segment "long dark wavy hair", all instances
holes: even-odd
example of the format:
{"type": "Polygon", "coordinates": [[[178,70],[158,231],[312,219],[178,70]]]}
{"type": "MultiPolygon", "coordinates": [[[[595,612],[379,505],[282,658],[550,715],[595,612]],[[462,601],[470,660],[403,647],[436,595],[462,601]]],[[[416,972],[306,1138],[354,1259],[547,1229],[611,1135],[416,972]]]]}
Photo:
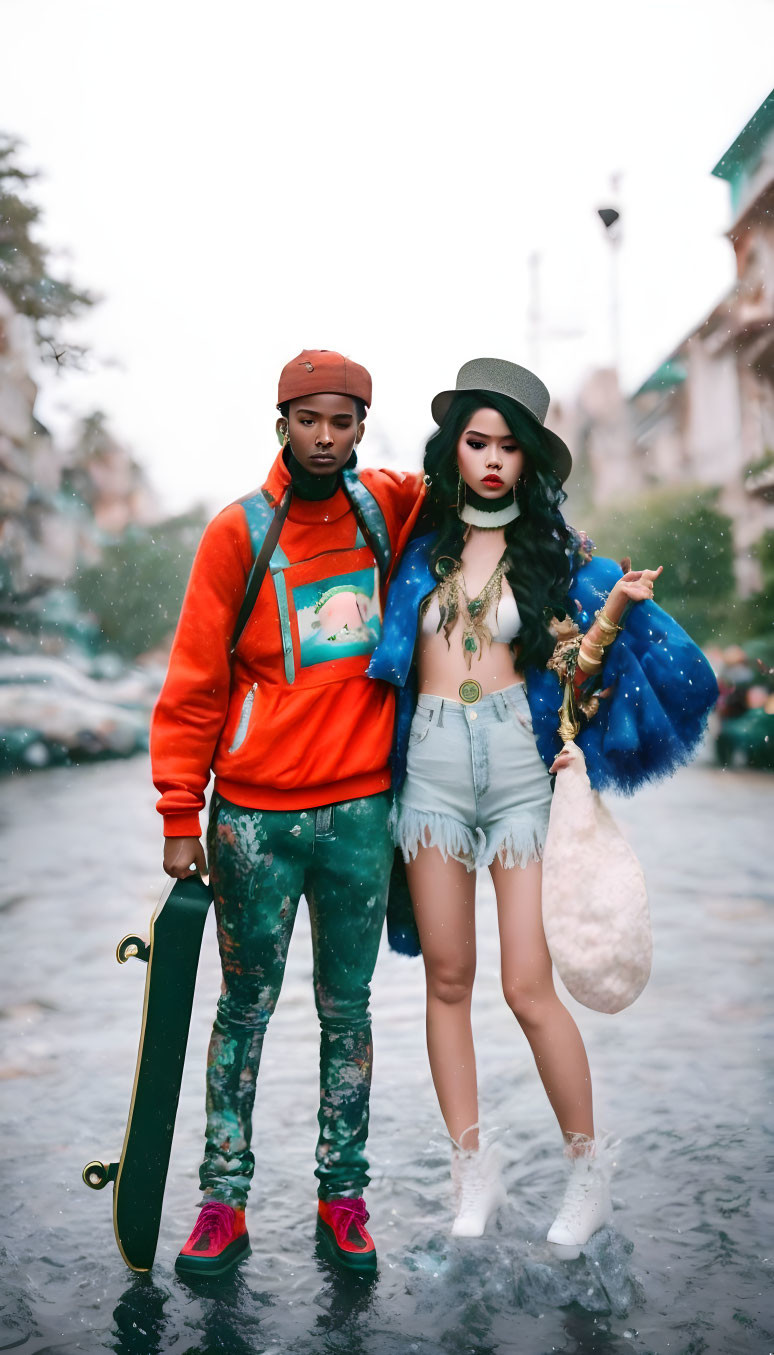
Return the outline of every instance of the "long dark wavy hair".
{"type": "Polygon", "coordinates": [[[502,415],[524,456],[524,469],[515,489],[521,515],[505,527],[505,576],[513,592],[523,625],[511,649],[520,670],[529,665],[544,667],[556,644],[547,627],[551,616],[566,616],[571,567],[567,549],[571,534],[559,509],[566,498],[540,426],[512,400],[493,392],[477,391],[456,394],[440,427],[425,446],[424,469],[430,481],[425,502],[422,530],[439,530],[431,555],[431,568],[437,579],[443,575],[437,564],[443,556],[460,560],[466,527],[456,512],[459,481],[457,447],[461,434],[477,409],[492,408],[502,415]]]}

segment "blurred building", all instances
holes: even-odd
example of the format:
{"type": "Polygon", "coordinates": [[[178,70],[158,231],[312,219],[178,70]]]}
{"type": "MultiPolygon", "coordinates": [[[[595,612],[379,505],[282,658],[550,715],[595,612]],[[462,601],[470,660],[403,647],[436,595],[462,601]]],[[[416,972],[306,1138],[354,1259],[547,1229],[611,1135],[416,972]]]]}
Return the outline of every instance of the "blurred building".
{"type": "Polygon", "coordinates": [[[631,410],[620,388],[618,374],[613,368],[599,368],[590,373],[572,403],[552,404],[546,423],[573,448],[573,473],[568,487],[570,500],[576,513],[588,507],[623,501],[637,494],[643,488],[634,463],[634,445],[631,410]]]}
{"type": "Polygon", "coordinates": [[[733,520],[736,581],[743,597],[760,588],[760,563],[752,549],[765,532],[774,528],[774,205],[774,91],[759,108],[711,172],[730,184],[731,222],[727,234],[736,254],[737,281],[728,293],[698,325],[677,344],[628,401],[622,397],[614,371],[598,371],[584,384],[566,425],[584,467],[589,497],[597,504],[621,502],[655,486],[702,485],[719,489],[718,507],[733,520]]]}
{"type": "Polygon", "coordinates": [[[633,470],[640,484],[686,481],[719,487],[719,507],[732,518],[738,587],[744,596],[760,586],[760,564],[750,550],[767,529],[774,529],[774,216],[774,91],[765,100],[711,172],[729,183],[732,218],[727,234],[736,254],[737,279],[733,288],[645,381],[631,401],[634,447],[633,470]]]}
{"type": "Polygon", "coordinates": [[[17,313],[7,295],[0,289],[0,591],[5,628],[12,628],[33,610],[45,611],[44,601],[52,589],[66,587],[80,561],[97,562],[102,547],[132,524],[154,523],[160,516],[157,502],[143,472],[126,448],[112,437],[98,414],[85,420],[69,446],[61,445],[34,415],[37,387],[31,374],[36,360],[29,321],[17,313]]]}

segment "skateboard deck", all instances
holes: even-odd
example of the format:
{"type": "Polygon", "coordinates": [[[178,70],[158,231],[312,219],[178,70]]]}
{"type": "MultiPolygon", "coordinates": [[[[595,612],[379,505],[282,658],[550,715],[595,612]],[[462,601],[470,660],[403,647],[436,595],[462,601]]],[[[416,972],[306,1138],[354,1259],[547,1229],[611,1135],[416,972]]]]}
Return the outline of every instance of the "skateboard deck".
{"type": "Polygon", "coordinates": [[[196,874],[170,883],[151,919],[149,943],[134,934],[124,937],[115,951],[120,964],[133,956],[147,962],[142,1024],[135,1077],[123,1148],[118,1162],[91,1161],[83,1170],[83,1180],[91,1189],[100,1189],[114,1181],[113,1210],[114,1231],[120,1252],[130,1269],[140,1272],[149,1271],[154,1260],[186,1050],[203,929],[212,898],[211,888],[196,874]]]}

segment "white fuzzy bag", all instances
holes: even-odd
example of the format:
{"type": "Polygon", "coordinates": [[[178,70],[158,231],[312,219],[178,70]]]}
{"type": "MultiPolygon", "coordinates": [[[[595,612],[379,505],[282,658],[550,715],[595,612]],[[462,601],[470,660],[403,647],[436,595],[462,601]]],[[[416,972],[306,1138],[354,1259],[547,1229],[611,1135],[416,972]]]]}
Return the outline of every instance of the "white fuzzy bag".
{"type": "Polygon", "coordinates": [[[572,755],[571,763],[557,772],[543,861],[543,922],[551,959],[570,994],[585,1006],[604,1013],[615,1013],[632,1004],[646,985],[651,969],[652,943],[645,879],[637,857],[589,782],[582,750],[571,740],[563,745],[572,755]]]}

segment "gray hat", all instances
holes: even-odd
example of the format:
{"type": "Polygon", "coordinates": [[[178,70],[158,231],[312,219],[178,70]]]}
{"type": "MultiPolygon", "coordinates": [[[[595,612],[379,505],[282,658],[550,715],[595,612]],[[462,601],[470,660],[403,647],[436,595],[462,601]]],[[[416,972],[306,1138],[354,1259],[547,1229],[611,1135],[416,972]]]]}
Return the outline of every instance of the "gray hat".
{"type": "Polygon", "coordinates": [[[543,426],[550,400],[549,392],[537,376],[527,369],[502,359],[490,358],[478,358],[465,363],[459,370],[455,389],[444,391],[436,395],[431,404],[431,414],[436,423],[441,424],[456,393],[470,391],[491,391],[511,399],[541,426],[559,478],[562,483],[568,478],[572,464],[571,455],[566,445],[558,435],[543,426]]]}

